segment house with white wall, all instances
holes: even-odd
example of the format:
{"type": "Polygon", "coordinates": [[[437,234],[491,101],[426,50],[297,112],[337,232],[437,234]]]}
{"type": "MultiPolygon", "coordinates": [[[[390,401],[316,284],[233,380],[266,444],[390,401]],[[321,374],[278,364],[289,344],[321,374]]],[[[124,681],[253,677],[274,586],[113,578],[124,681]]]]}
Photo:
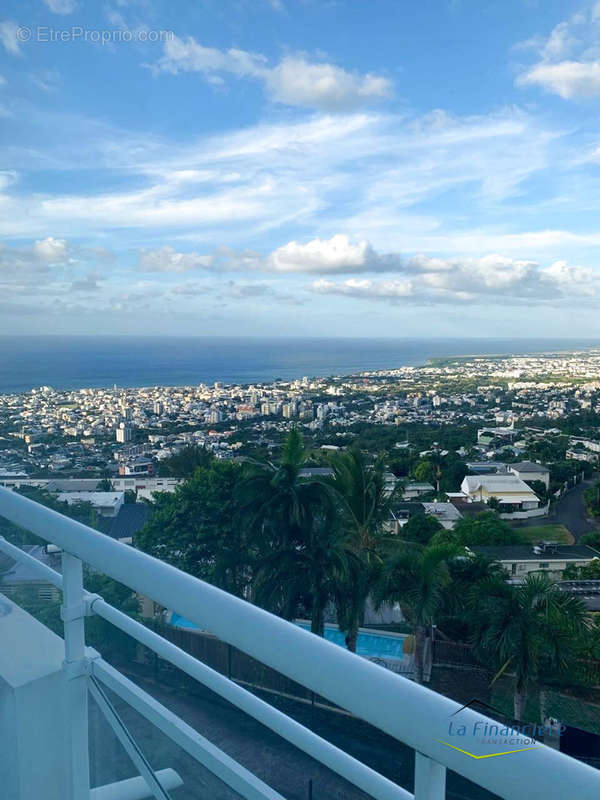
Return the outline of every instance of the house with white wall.
{"type": "Polygon", "coordinates": [[[583,567],[600,557],[600,552],[586,545],[563,545],[553,542],[544,542],[534,545],[529,544],[498,546],[472,546],[468,548],[469,552],[489,558],[501,564],[507,572],[511,583],[521,583],[528,574],[535,573],[543,573],[553,580],[560,580],[564,571],[568,566],[583,567]]]}
{"type": "Polygon", "coordinates": [[[509,518],[516,518],[543,515],[548,509],[540,507],[540,500],[529,485],[515,475],[510,474],[504,475],[466,475],[461,485],[461,491],[467,500],[488,504],[492,498],[496,498],[500,505],[499,512],[502,517],[509,518]]]}

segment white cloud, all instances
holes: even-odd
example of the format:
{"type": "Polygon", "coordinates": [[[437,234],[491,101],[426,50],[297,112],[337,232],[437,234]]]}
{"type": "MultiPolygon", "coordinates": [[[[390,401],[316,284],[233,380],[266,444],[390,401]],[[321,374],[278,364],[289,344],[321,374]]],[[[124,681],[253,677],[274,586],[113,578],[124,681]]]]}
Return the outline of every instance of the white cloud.
{"type": "Polygon", "coordinates": [[[181,273],[210,267],[213,262],[213,257],[200,255],[196,253],[179,253],[169,246],[165,246],[159,249],[151,251],[145,250],[140,253],[139,266],[142,271],[151,272],[170,272],[181,273]]]}
{"type": "Polygon", "coordinates": [[[376,281],[368,279],[361,279],[351,278],[341,283],[337,283],[322,279],[315,281],[312,285],[313,291],[324,294],[339,294],[362,298],[389,299],[408,298],[415,292],[412,282],[405,280],[398,280],[376,281]]]}
{"type": "Polygon", "coordinates": [[[547,280],[572,293],[592,296],[596,294],[598,283],[598,275],[590,267],[571,266],[565,261],[557,261],[540,271],[543,280],[547,280]]]}
{"type": "Polygon", "coordinates": [[[577,98],[589,98],[600,95],[600,52],[598,48],[598,41],[600,37],[600,14],[597,5],[577,14],[557,25],[546,39],[532,39],[523,46],[535,49],[539,57],[539,61],[521,72],[516,81],[518,86],[538,86],[567,100],[577,98]]]}
{"type": "Polygon", "coordinates": [[[50,236],[22,247],[10,247],[0,243],[0,292],[4,297],[17,296],[29,296],[36,301],[49,301],[55,296],[67,294],[71,291],[91,292],[100,288],[98,284],[99,274],[89,271],[88,264],[102,265],[105,270],[110,266],[111,253],[100,248],[82,248],[63,239],[50,236]]]}
{"type": "Polygon", "coordinates": [[[326,63],[310,63],[304,57],[290,56],[283,59],[280,64],[266,73],[266,82],[271,97],[274,101],[289,105],[301,106],[329,111],[341,111],[350,110],[366,103],[383,99],[391,95],[391,84],[387,78],[371,74],[361,75],[349,72],[337,66],[326,63]]]}
{"type": "Polygon", "coordinates": [[[340,282],[323,277],[313,282],[311,288],[313,292],[363,298],[393,300],[403,299],[421,303],[460,301],[472,301],[483,298],[515,303],[527,302],[531,303],[598,296],[600,289],[600,274],[588,267],[569,265],[564,259],[543,267],[539,262],[492,253],[481,256],[434,257],[421,254],[406,256],[398,252],[380,253],[366,240],[354,243],[347,235],[338,234],[328,239],[315,239],[304,244],[292,241],[264,255],[248,251],[240,254],[226,247],[207,255],[196,253],[178,253],[170,246],[154,251],[142,251],[139,266],[147,271],[179,272],[198,271],[226,274],[232,272],[296,275],[350,275],[340,282]]]}
{"type": "Polygon", "coordinates": [[[15,55],[20,54],[19,41],[17,37],[18,28],[17,24],[11,21],[2,21],[0,24],[0,43],[8,53],[15,55]]]}
{"type": "Polygon", "coordinates": [[[600,61],[588,62],[564,61],[557,63],[542,63],[535,65],[518,79],[518,85],[538,85],[547,90],[558,95],[564,99],[581,98],[589,98],[600,94],[600,61]]]}
{"type": "MultiPolygon", "coordinates": [[[[112,187],[70,193],[0,191],[0,236],[38,236],[49,230],[68,236],[129,229],[145,230],[145,246],[162,245],[176,234],[197,242],[254,243],[266,230],[287,228],[293,223],[301,235],[307,230],[313,237],[335,230],[359,240],[390,238],[413,250],[422,248],[413,241],[422,229],[423,204],[455,191],[463,213],[473,220],[490,203],[496,206],[521,191],[521,186],[539,172],[553,167],[561,157],[561,134],[515,108],[484,116],[454,117],[440,113],[415,119],[364,112],[338,115],[315,115],[306,120],[257,125],[221,135],[200,137],[182,146],[84,121],[60,120],[61,144],[42,154],[26,145],[0,148],[0,159],[31,175],[37,169],[71,169],[75,160],[84,169],[126,176],[112,187]]],[[[36,135],[43,135],[51,121],[41,114],[36,135]]],[[[441,233],[438,218],[429,217],[426,228],[441,233]]]]}
{"type": "Polygon", "coordinates": [[[9,170],[0,171],[0,192],[4,191],[9,187],[16,182],[17,178],[16,172],[9,170]]]}
{"type": "Polygon", "coordinates": [[[63,15],[71,14],[77,8],[77,4],[76,0],[43,0],[44,4],[47,6],[49,10],[56,14],[63,15]]]}
{"type": "Polygon", "coordinates": [[[0,242],[0,273],[4,279],[8,276],[12,276],[18,279],[22,274],[42,271],[51,266],[69,264],[75,253],[70,245],[64,240],[51,237],[33,242],[29,247],[15,248],[8,247],[0,242]]]}
{"type": "Polygon", "coordinates": [[[327,273],[365,271],[372,262],[375,254],[366,240],[353,245],[348,236],[339,234],[328,240],[316,239],[304,244],[292,241],[274,251],[269,258],[269,263],[272,269],[277,272],[327,273]]]}
{"type": "Polygon", "coordinates": [[[586,297],[598,297],[600,290],[600,274],[588,267],[572,266],[561,260],[543,268],[538,262],[513,259],[495,253],[476,258],[457,258],[445,259],[417,256],[404,260],[397,256],[389,261],[398,264],[397,275],[388,279],[365,277],[334,281],[322,279],[313,282],[311,288],[315,293],[347,296],[364,299],[396,301],[403,300],[419,303],[461,302],[482,300],[532,304],[551,301],[574,302],[586,297]]]}
{"type": "Polygon", "coordinates": [[[50,236],[43,240],[36,241],[33,246],[33,254],[43,263],[51,264],[60,263],[65,263],[69,257],[69,247],[66,241],[62,239],[57,239],[50,236]]]}
{"type": "Polygon", "coordinates": [[[262,82],[273,101],[288,105],[306,107],[333,112],[351,110],[371,102],[382,100],[391,94],[391,83],[387,78],[370,73],[362,75],[326,62],[315,63],[308,61],[304,55],[285,56],[277,66],[269,66],[267,59],[262,55],[238,49],[221,50],[201,45],[192,36],[185,39],[174,36],[166,41],[162,58],[150,68],[156,73],[199,72],[211,81],[222,82],[222,74],[229,74],[239,78],[252,78],[262,82]]]}
{"type": "Polygon", "coordinates": [[[180,72],[198,72],[207,74],[223,72],[230,73],[239,77],[261,77],[266,69],[267,61],[265,57],[260,55],[233,48],[226,51],[203,46],[192,37],[181,39],[176,36],[168,38],[164,44],[164,53],[162,57],[153,68],[155,71],[176,74],[180,72]]]}

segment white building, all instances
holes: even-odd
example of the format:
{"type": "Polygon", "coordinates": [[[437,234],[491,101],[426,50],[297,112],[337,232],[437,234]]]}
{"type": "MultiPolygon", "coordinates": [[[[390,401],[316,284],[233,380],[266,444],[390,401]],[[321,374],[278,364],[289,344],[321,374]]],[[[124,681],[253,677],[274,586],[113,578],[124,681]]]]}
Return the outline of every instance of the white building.
{"type": "Polygon", "coordinates": [[[466,475],[461,485],[461,490],[467,499],[488,504],[491,498],[497,498],[500,504],[500,511],[509,514],[517,512],[536,511],[540,505],[540,500],[530,487],[522,480],[515,475],[505,475],[494,474],[490,475],[466,475]]]}
{"type": "Polygon", "coordinates": [[[294,401],[283,405],[282,409],[282,413],[284,418],[291,418],[297,416],[297,405],[294,401]]]}
{"type": "Polygon", "coordinates": [[[599,557],[600,553],[591,547],[583,545],[563,545],[552,542],[543,542],[538,545],[472,546],[468,548],[471,553],[485,556],[501,564],[510,576],[509,582],[518,584],[522,582],[529,573],[543,573],[554,580],[561,580],[563,571],[569,566],[583,567],[599,557]]]}
{"type": "Polygon", "coordinates": [[[130,442],[132,438],[132,434],[131,427],[121,422],[119,426],[116,430],[116,441],[120,443],[126,443],[130,442]]]}
{"type": "Polygon", "coordinates": [[[115,517],[124,502],[124,492],[107,492],[85,491],[75,491],[71,492],[63,492],[58,495],[59,502],[65,502],[69,505],[75,505],[79,503],[90,503],[99,514],[108,517],[115,517]]]}

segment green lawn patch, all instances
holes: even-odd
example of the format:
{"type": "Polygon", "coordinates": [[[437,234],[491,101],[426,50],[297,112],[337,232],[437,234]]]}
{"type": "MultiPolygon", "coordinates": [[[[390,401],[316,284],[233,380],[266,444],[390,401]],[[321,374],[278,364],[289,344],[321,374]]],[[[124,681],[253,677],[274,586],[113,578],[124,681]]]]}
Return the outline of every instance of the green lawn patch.
{"type": "Polygon", "coordinates": [[[526,541],[534,543],[542,540],[559,542],[563,544],[573,544],[574,540],[573,536],[565,526],[558,524],[546,524],[548,525],[525,526],[521,527],[515,526],[515,529],[524,537],[526,541]]]}

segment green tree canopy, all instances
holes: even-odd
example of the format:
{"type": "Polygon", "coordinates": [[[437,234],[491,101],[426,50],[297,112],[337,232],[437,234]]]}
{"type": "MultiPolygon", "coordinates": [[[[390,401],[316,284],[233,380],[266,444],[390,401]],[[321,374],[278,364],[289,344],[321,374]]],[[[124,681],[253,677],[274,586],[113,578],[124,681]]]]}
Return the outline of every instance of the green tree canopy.
{"type": "Polygon", "coordinates": [[[595,558],[589,563],[580,567],[573,565],[568,565],[566,569],[563,572],[563,580],[600,580],[600,558],[595,558]]]}
{"type": "Polygon", "coordinates": [[[594,548],[595,549],[600,551],[600,530],[597,530],[584,534],[581,539],[582,543],[594,548]]]}
{"type": "Polygon", "coordinates": [[[575,647],[581,632],[590,626],[584,603],[581,599],[563,592],[544,575],[530,574],[520,586],[494,581],[479,583],[472,596],[472,608],[475,624],[472,640],[477,653],[486,664],[495,664],[498,670],[496,679],[505,672],[514,676],[514,717],[522,721],[528,695],[539,679],[540,673],[546,666],[566,673],[575,656],[575,647]]]}
{"type": "Polygon", "coordinates": [[[333,491],[325,482],[302,476],[301,470],[308,457],[299,432],[294,428],[286,437],[279,466],[273,463],[248,465],[246,477],[239,486],[236,497],[251,540],[258,550],[254,586],[256,601],[288,619],[296,617],[302,601],[310,608],[312,631],[320,635],[324,633],[324,610],[333,594],[333,587],[349,567],[353,552],[349,537],[337,523],[333,491]]]}
{"type": "Polygon", "coordinates": [[[436,478],[434,466],[430,460],[421,460],[413,467],[413,475],[414,479],[420,482],[434,483],[436,478]]]}
{"type": "Polygon", "coordinates": [[[415,638],[414,669],[414,680],[420,684],[423,680],[424,656],[425,641],[429,627],[435,623],[444,603],[445,591],[450,582],[449,562],[461,552],[454,544],[432,544],[426,547],[410,543],[404,543],[386,563],[375,593],[376,604],[380,606],[384,603],[399,603],[404,616],[413,627],[415,638]]]}
{"type": "Polygon", "coordinates": [[[428,544],[435,534],[443,530],[441,523],[432,515],[419,513],[410,516],[407,522],[400,529],[399,536],[404,540],[415,542],[424,545],[428,544]]]}
{"type": "Polygon", "coordinates": [[[168,476],[180,478],[191,478],[198,467],[207,467],[213,459],[212,455],[206,448],[196,445],[189,445],[160,463],[159,472],[161,476],[168,476]]]}
{"type": "Polygon", "coordinates": [[[543,504],[545,504],[548,497],[548,491],[544,482],[537,480],[525,482],[530,486],[532,490],[538,497],[543,504]]]}
{"type": "Polygon", "coordinates": [[[359,627],[363,624],[367,599],[377,579],[382,562],[381,553],[384,522],[389,519],[391,497],[387,492],[385,483],[384,458],[381,454],[373,464],[356,445],[330,458],[334,475],[331,483],[337,503],[338,517],[336,522],[345,534],[354,556],[352,560],[353,570],[345,575],[340,574],[334,592],[339,627],[344,632],[348,649],[355,651],[359,627]]]}
{"type": "Polygon", "coordinates": [[[190,479],[177,487],[174,493],[156,493],[153,517],[135,537],[135,546],[195,576],[208,581],[234,594],[243,595],[249,579],[250,562],[254,555],[243,525],[239,524],[234,496],[243,474],[242,467],[236,463],[214,459],[205,466],[198,467],[190,479]]]}
{"type": "Polygon", "coordinates": [[[453,541],[457,544],[462,546],[479,545],[503,545],[524,543],[525,539],[519,531],[511,527],[506,521],[501,519],[494,511],[487,511],[471,516],[466,516],[459,520],[452,531],[444,531],[437,536],[437,540],[453,541]]]}

